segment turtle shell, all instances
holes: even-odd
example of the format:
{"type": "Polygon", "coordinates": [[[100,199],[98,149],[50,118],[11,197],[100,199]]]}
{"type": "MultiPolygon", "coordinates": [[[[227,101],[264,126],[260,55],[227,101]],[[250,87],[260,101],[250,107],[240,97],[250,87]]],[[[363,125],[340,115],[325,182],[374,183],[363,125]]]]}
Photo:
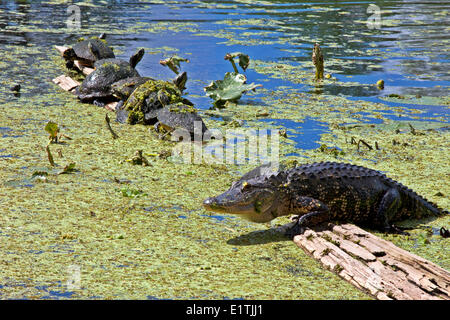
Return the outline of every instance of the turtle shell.
{"type": "Polygon", "coordinates": [[[121,100],[126,100],[132,93],[136,88],[149,80],[153,80],[152,78],[146,77],[130,77],[118,81],[112,84],[111,88],[112,92],[113,95],[117,98],[121,100]]]}
{"type": "Polygon", "coordinates": [[[116,82],[123,79],[133,77],[140,77],[139,73],[126,61],[118,59],[102,59],[94,63],[95,70],[85,78],[81,85],[77,88],[76,93],[80,100],[84,102],[89,102],[98,99],[107,99],[113,98],[111,90],[111,85],[116,82]]]}
{"type": "Polygon", "coordinates": [[[66,54],[65,58],[68,60],[82,60],[86,64],[92,64],[97,61],[103,59],[111,58],[115,58],[113,51],[104,41],[96,39],[89,39],[77,43],[71,48],[73,49],[72,56],[66,54]],[[89,43],[91,44],[92,48],[89,48],[89,43]]]}
{"type": "Polygon", "coordinates": [[[183,100],[181,97],[181,93],[175,85],[166,81],[158,80],[148,80],[135,89],[121,108],[123,111],[120,119],[123,119],[124,112],[127,112],[128,118],[127,122],[131,124],[135,124],[139,123],[144,124],[154,124],[156,121],[156,117],[155,110],[162,108],[165,104],[169,104],[179,102],[183,100]]]}
{"type": "Polygon", "coordinates": [[[176,130],[180,130],[181,135],[185,136],[184,135],[183,131],[187,133],[192,137],[194,137],[194,133],[200,133],[201,129],[202,136],[207,129],[201,117],[197,114],[196,110],[192,106],[181,103],[175,103],[177,104],[172,104],[158,110],[157,112],[157,116],[159,127],[159,129],[163,129],[165,131],[172,132],[176,130]]]}

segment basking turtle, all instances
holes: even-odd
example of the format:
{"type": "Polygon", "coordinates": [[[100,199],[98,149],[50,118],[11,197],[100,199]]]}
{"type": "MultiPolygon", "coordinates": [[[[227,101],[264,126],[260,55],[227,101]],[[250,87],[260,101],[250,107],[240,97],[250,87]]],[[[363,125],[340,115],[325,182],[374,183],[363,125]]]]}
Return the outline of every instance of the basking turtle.
{"type": "Polygon", "coordinates": [[[153,80],[152,78],[148,77],[130,77],[118,81],[112,84],[111,87],[111,91],[112,95],[120,100],[124,100],[125,101],[132,93],[137,87],[143,84],[149,80],[153,80]]]}
{"type": "Polygon", "coordinates": [[[187,138],[186,136],[189,135],[191,139],[195,139],[195,135],[200,135],[200,139],[202,138],[203,134],[207,129],[201,117],[197,113],[193,106],[180,103],[177,103],[169,105],[157,110],[157,119],[158,121],[155,125],[156,130],[161,133],[169,133],[173,135],[174,131],[178,130],[176,135],[179,140],[183,140],[187,138]]]}
{"type": "Polygon", "coordinates": [[[127,78],[140,76],[138,72],[135,69],[136,64],[141,60],[144,54],[144,49],[141,49],[133,55],[128,62],[120,59],[105,59],[99,60],[94,64],[95,70],[85,78],[81,85],[76,89],[76,93],[79,99],[84,102],[105,101],[113,99],[113,96],[111,90],[111,85],[120,80],[127,78]]]}
{"type": "Polygon", "coordinates": [[[66,50],[63,54],[63,58],[67,61],[67,65],[70,69],[73,64],[73,60],[78,60],[84,65],[89,67],[93,66],[96,61],[103,59],[111,58],[115,58],[113,51],[105,42],[99,39],[92,38],[92,39],[85,40],[77,43],[73,47],[66,50]]]}
{"type": "Polygon", "coordinates": [[[177,88],[175,84],[166,81],[158,80],[149,80],[136,88],[123,105],[119,108],[117,108],[117,121],[123,123],[127,122],[130,124],[147,124],[149,125],[157,123],[156,111],[162,108],[166,105],[184,101],[190,104],[190,102],[181,97],[181,91],[177,88]]]}

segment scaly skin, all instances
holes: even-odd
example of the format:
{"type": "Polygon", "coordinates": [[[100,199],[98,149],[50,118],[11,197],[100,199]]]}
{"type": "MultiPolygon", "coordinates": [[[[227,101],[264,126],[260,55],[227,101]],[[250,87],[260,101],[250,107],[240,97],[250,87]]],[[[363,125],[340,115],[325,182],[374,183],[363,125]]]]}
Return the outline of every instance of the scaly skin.
{"type": "Polygon", "coordinates": [[[272,172],[269,165],[264,165],[249,172],[238,181],[233,183],[229,190],[219,196],[206,199],[204,205],[206,209],[219,212],[238,214],[251,221],[258,222],[267,222],[278,217],[292,214],[296,216],[297,223],[291,232],[291,236],[303,232],[305,227],[327,221],[337,221],[354,223],[358,225],[393,233],[403,233],[391,223],[412,218],[420,218],[431,215],[438,215],[448,213],[401,184],[389,178],[384,174],[375,170],[345,163],[327,162],[301,165],[284,171],[272,172]]]}

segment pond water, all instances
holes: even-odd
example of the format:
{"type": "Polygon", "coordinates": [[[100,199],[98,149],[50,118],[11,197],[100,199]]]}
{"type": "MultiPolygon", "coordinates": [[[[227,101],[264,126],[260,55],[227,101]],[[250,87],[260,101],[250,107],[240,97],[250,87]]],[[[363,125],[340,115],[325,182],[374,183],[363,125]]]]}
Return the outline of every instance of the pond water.
{"type": "MultiPolygon", "coordinates": [[[[204,95],[203,87],[213,80],[220,79],[232,67],[222,59],[227,52],[242,51],[249,55],[251,59],[284,63],[302,68],[311,60],[311,48],[315,42],[320,42],[325,58],[325,69],[340,82],[323,84],[320,91],[325,94],[340,95],[380,102],[378,96],[394,93],[428,96],[447,96],[450,82],[449,66],[447,11],[450,5],[444,1],[378,1],[380,26],[368,10],[371,1],[301,1],[161,1],[138,2],[132,1],[92,1],[79,3],[81,30],[67,28],[67,22],[71,17],[67,4],[61,1],[1,1],[0,6],[0,50],[7,52],[26,47],[36,48],[26,57],[16,57],[27,62],[31,60],[48,59],[48,49],[54,45],[71,44],[80,36],[93,36],[106,31],[109,43],[118,49],[119,57],[128,58],[137,48],[145,47],[148,53],[138,67],[142,75],[166,79],[172,78],[171,71],[159,65],[159,60],[173,53],[188,58],[191,62],[182,66],[189,76],[187,90],[198,109],[209,109],[212,101],[204,95]],[[385,80],[385,90],[378,90],[374,85],[379,78],[385,80]],[[341,82],[360,85],[342,86],[341,82]]],[[[19,66],[13,71],[4,61],[0,66],[3,71],[0,77],[2,83],[17,82],[29,87],[25,94],[33,95],[45,91],[49,83],[38,79],[39,71],[27,64],[20,67],[20,61],[10,61],[19,66]]],[[[292,86],[292,82],[286,79],[278,79],[256,72],[251,68],[245,73],[249,81],[259,83],[269,90],[285,85],[292,86]]],[[[296,89],[302,92],[315,92],[311,85],[296,84],[296,89]]],[[[447,107],[434,106],[432,113],[447,116],[447,107]]],[[[428,109],[426,105],[419,106],[428,109]]]]}
{"type": "MultiPolygon", "coordinates": [[[[128,59],[138,48],[145,48],[146,54],[137,67],[141,75],[166,80],[175,75],[158,61],[175,54],[190,60],[180,66],[188,74],[187,95],[210,127],[230,128],[235,119],[243,128],[286,129],[286,139],[281,139],[282,157],[303,157],[307,159],[352,161],[362,165],[378,165],[377,169],[394,174],[446,209],[450,187],[438,179],[448,175],[448,164],[440,162],[448,149],[450,67],[448,1],[377,1],[375,8],[372,1],[262,1],[240,0],[216,1],[92,1],[74,2],[80,18],[80,30],[67,25],[73,14],[65,1],[51,0],[43,1],[0,1],[0,190],[0,205],[11,209],[0,220],[0,239],[9,239],[6,260],[10,267],[0,271],[0,298],[138,298],[159,299],[198,298],[269,299],[362,298],[366,296],[330,273],[326,273],[306,256],[298,257],[298,249],[280,235],[228,215],[211,214],[201,208],[201,200],[225,190],[231,182],[250,167],[181,165],[158,156],[166,153],[172,145],[149,137],[147,128],[113,125],[121,137],[115,145],[104,131],[104,112],[95,106],[81,104],[52,83],[52,79],[67,71],[54,45],[72,45],[79,37],[106,35],[118,58],[128,59]],[[250,66],[244,73],[249,83],[263,84],[256,91],[246,93],[236,105],[219,110],[212,109],[212,100],[205,95],[204,87],[234,70],[224,57],[229,52],[242,52],[250,55],[250,66]],[[76,162],[76,174],[55,175],[61,168],[47,169],[45,122],[55,120],[73,139],[51,147],[60,166],[69,159],[76,162]],[[319,42],[325,59],[325,71],[331,78],[319,83],[313,81],[312,47],[319,42]],[[66,288],[67,265],[82,266],[82,288],[66,288]],[[138,147],[146,150],[153,167],[141,168],[127,163],[138,147]],[[353,135],[381,145],[381,150],[357,150],[346,141],[353,135]],[[31,177],[35,170],[49,173],[39,181],[31,177]],[[413,133],[404,120],[412,123],[419,133],[406,137],[406,133],[413,133]],[[22,85],[19,95],[9,89],[16,84],[22,85]],[[377,89],[376,82],[382,78],[385,83],[384,90],[377,89]],[[350,133],[341,128],[356,125],[350,133]],[[260,276],[268,270],[274,277],[260,276]]],[[[428,236],[421,235],[410,239],[388,239],[447,268],[450,264],[445,240],[433,238],[428,247],[417,241],[428,236]]]]}

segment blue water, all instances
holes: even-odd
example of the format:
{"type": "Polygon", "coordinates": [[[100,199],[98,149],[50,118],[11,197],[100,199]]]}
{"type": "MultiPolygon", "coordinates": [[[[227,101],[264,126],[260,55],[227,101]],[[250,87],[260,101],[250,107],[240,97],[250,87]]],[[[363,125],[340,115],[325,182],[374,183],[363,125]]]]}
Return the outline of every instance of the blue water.
{"type": "Polygon", "coordinates": [[[291,120],[285,119],[262,119],[259,121],[273,123],[274,125],[282,127],[287,128],[287,134],[288,138],[293,140],[296,142],[295,147],[299,149],[317,149],[320,145],[320,143],[316,142],[320,140],[321,134],[329,132],[328,127],[326,123],[315,120],[311,118],[306,118],[303,122],[299,122],[291,120]]]}

